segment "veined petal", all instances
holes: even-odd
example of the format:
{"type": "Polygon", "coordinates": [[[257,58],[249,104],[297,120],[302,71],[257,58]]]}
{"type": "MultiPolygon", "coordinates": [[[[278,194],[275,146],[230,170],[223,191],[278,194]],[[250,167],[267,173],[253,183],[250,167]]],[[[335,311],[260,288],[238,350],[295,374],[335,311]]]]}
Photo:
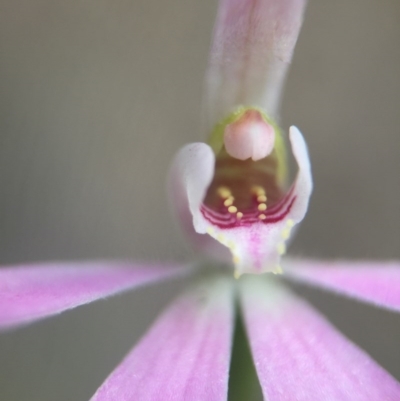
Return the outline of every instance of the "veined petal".
{"type": "Polygon", "coordinates": [[[239,106],[257,106],[265,110],[270,116],[275,117],[278,109],[283,84],[302,23],[306,0],[221,0],[214,32],[214,37],[212,45],[206,82],[205,105],[209,132],[215,124],[239,106]]]}
{"type": "Polygon", "coordinates": [[[245,322],[255,365],[265,399],[269,401],[306,401],[313,400],[336,401],[366,401],[375,400],[396,401],[400,399],[400,384],[377,364],[364,352],[334,329],[326,320],[303,301],[297,298],[275,281],[251,277],[246,277],[241,288],[241,298],[245,322]]]}
{"type": "Polygon", "coordinates": [[[362,262],[340,261],[333,262],[310,260],[292,260],[285,263],[285,271],[290,279],[302,282],[329,290],[354,298],[396,311],[400,311],[400,262],[385,262],[381,261],[373,262],[362,262]]]}
{"type": "Polygon", "coordinates": [[[227,399],[227,391],[233,321],[232,283],[229,279],[213,277],[192,288],[173,304],[156,322],[148,332],[93,396],[92,401],[150,401],[195,400],[222,401],[227,399]]]}
{"type": "Polygon", "coordinates": [[[0,268],[0,329],[28,323],[96,300],[132,288],[148,283],[157,281],[183,273],[187,269],[176,266],[161,266],[120,262],[82,262],[78,263],[50,263],[0,268]]]}
{"type": "Polygon", "coordinates": [[[191,234],[193,240],[197,241],[192,226],[199,235],[207,233],[217,241],[211,242],[206,238],[200,242],[202,248],[215,256],[221,255],[224,261],[227,257],[227,249],[231,251],[236,270],[239,275],[245,272],[260,273],[267,271],[280,272],[279,264],[281,255],[285,253],[285,242],[289,237],[291,228],[303,219],[307,209],[312,187],[311,169],[305,142],[299,130],[291,126],[290,135],[293,152],[299,167],[297,178],[285,197],[269,210],[262,212],[255,211],[258,215],[249,214],[244,215],[239,219],[236,213],[231,214],[219,215],[205,206],[203,202],[214,174],[214,158],[211,148],[205,144],[196,144],[188,145],[181,150],[175,160],[172,170],[175,185],[171,185],[172,191],[173,203],[180,211],[180,215],[187,232],[191,234]]]}

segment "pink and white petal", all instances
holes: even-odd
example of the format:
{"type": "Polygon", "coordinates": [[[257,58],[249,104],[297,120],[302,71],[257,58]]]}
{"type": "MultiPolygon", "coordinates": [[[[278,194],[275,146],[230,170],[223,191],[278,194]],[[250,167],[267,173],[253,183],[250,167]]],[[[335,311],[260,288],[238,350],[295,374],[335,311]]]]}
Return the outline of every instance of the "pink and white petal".
{"type": "Polygon", "coordinates": [[[278,110],[282,88],[287,70],[292,58],[293,52],[302,23],[306,0],[221,0],[214,32],[214,36],[206,79],[205,103],[208,127],[209,132],[216,123],[222,119],[238,106],[257,106],[263,108],[270,116],[275,117],[278,110]]]}
{"type": "Polygon", "coordinates": [[[329,290],[379,306],[400,312],[400,262],[387,262],[379,261],[375,262],[371,261],[367,262],[335,261],[299,260],[291,260],[286,262],[285,267],[285,272],[290,279],[302,282],[329,290]]]}
{"type": "MultiPolygon", "coordinates": [[[[302,135],[296,127],[290,127],[290,137],[292,150],[298,165],[298,173],[296,179],[284,200],[280,202],[279,207],[272,208],[267,211],[265,220],[256,222],[251,225],[241,225],[231,228],[221,227],[209,220],[202,214],[198,215],[198,220],[203,220],[202,231],[206,230],[211,236],[231,250],[236,271],[239,275],[245,273],[280,272],[280,259],[286,250],[285,242],[289,239],[291,229],[303,219],[306,213],[312,190],[312,181],[311,168],[306,144],[302,135]]],[[[195,225],[196,231],[200,225],[195,225]]]]}
{"type": "Polygon", "coordinates": [[[55,263],[48,263],[0,268],[0,329],[28,323],[114,294],[122,291],[182,274],[188,269],[181,266],[160,266],[148,264],[123,262],[99,262],[55,263]]]}
{"type": "Polygon", "coordinates": [[[255,365],[265,399],[269,401],[306,401],[313,400],[336,401],[366,401],[375,400],[396,401],[400,399],[400,384],[376,363],[363,351],[344,337],[318,313],[303,301],[297,298],[284,288],[272,280],[250,277],[244,281],[241,290],[241,299],[245,322],[255,365]]]}
{"type": "Polygon", "coordinates": [[[91,401],[169,401],[192,400],[222,401],[227,399],[227,392],[233,324],[233,288],[231,280],[214,277],[194,286],[175,302],[170,307],[155,323],[150,330],[98,390],[91,401]]]}
{"type": "Polygon", "coordinates": [[[204,143],[193,143],[184,146],[177,154],[174,159],[170,170],[167,189],[172,210],[192,245],[199,251],[204,253],[217,260],[226,261],[230,260],[228,250],[218,242],[206,235],[208,225],[201,212],[201,206],[214,175],[215,165],[215,156],[210,146],[204,143]]]}

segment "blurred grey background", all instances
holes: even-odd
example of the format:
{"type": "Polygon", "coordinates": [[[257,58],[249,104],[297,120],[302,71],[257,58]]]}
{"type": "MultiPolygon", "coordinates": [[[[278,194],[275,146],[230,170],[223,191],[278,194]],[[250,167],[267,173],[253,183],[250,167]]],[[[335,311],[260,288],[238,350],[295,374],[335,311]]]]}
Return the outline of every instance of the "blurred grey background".
{"type": "MultiPolygon", "coordinates": [[[[216,0],[68,0],[0,0],[0,264],[59,259],[116,258],[187,260],[191,255],[170,218],[165,195],[164,174],[176,150],[186,142],[201,140],[206,134],[199,131],[202,84],[217,4],[216,0]]],[[[311,151],[315,183],[310,212],[291,249],[293,254],[330,258],[400,259],[400,112],[400,4],[398,0],[311,0],[288,80],[282,110],[283,125],[297,124],[304,133],[311,151]]],[[[181,283],[169,283],[162,287],[146,289],[88,306],[0,336],[0,401],[86,401],[173,295],[181,283]]],[[[298,290],[319,307],[350,338],[366,350],[381,364],[400,380],[400,316],[298,286],[298,290]]]]}

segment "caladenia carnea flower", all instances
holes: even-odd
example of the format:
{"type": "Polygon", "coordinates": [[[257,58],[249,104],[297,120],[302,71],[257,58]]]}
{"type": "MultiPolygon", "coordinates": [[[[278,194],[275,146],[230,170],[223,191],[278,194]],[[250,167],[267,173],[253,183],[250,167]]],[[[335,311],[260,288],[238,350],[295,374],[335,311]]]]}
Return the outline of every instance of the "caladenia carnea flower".
{"type": "Polygon", "coordinates": [[[61,263],[2,268],[0,272],[0,327],[5,329],[25,324],[116,293],[169,278],[192,274],[193,283],[160,317],[93,396],[92,401],[149,401],[192,400],[221,401],[227,399],[229,370],[237,299],[259,381],[266,400],[395,401],[400,400],[400,384],[361,350],[336,331],[324,318],[282,285],[281,277],[316,285],[385,308],[400,312],[400,263],[334,262],[289,259],[280,261],[292,229],[305,215],[312,186],[309,160],[304,139],[296,127],[289,131],[290,148],[276,120],[282,86],[302,21],[306,0],[221,0],[208,72],[205,101],[208,142],[187,145],[178,154],[172,166],[169,182],[172,203],[189,238],[214,261],[206,263],[212,269],[198,270],[176,264],[157,264],[110,262],[61,263]],[[297,175],[291,182],[286,161],[293,155],[297,163],[297,175]]]}

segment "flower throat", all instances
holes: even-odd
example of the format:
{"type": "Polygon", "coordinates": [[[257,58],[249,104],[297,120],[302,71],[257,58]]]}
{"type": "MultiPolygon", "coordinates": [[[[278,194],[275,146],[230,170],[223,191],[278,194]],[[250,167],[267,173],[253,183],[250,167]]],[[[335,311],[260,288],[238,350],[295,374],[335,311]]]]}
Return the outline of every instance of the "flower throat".
{"type": "Polygon", "coordinates": [[[290,193],[286,193],[287,166],[285,145],[279,127],[265,116],[263,112],[255,108],[240,108],[219,124],[215,128],[208,142],[216,154],[215,174],[206,194],[201,211],[206,219],[222,228],[230,228],[258,223],[267,223],[279,221],[285,217],[290,210],[294,200],[290,193]]]}

